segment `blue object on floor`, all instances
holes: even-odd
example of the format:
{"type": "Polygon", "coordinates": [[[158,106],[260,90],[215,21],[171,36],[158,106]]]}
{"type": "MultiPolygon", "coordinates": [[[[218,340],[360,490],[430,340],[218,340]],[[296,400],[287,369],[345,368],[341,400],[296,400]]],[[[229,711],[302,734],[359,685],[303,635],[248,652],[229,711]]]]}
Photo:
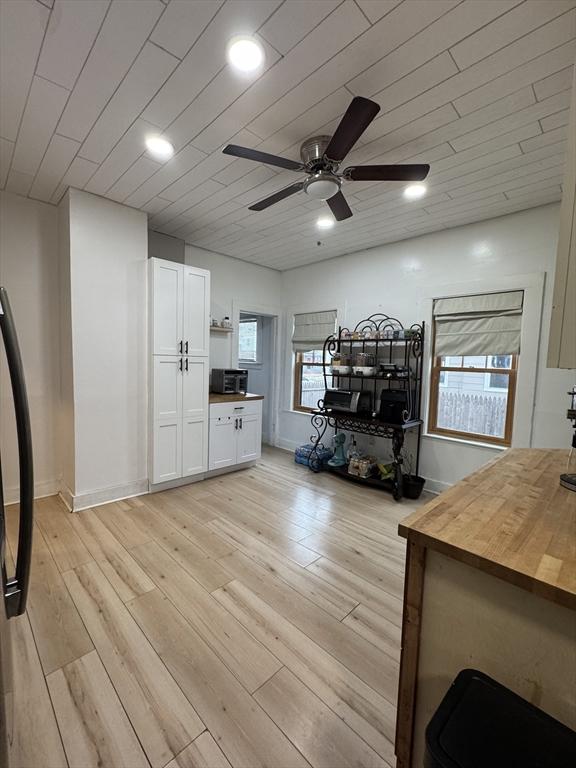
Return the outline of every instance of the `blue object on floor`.
{"type": "MultiPolygon", "coordinates": [[[[311,442],[310,444],[305,444],[295,449],[295,462],[307,466],[309,465],[309,458],[314,446],[311,442]]],[[[317,454],[320,461],[324,466],[333,455],[333,451],[327,448],[318,448],[317,454]]]]}

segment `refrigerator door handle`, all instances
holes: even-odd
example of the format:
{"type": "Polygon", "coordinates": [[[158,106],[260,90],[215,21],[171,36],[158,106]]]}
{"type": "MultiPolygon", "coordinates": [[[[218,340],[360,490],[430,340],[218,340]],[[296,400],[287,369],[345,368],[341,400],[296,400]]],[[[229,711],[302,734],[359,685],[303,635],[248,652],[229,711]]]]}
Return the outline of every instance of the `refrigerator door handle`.
{"type": "MultiPolygon", "coordinates": [[[[32,443],[28,403],[21,357],[11,310],[6,290],[0,286],[0,328],[4,343],[10,378],[16,418],[19,460],[20,512],[18,546],[14,578],[8,579],[4,596],[7,616],[10,618],[22,614],[25,610],[30,576],[32,547],[34,490],[32,443]]],[[[0,476],[0,503],[3,503],[2,485],[0,476]]]]}

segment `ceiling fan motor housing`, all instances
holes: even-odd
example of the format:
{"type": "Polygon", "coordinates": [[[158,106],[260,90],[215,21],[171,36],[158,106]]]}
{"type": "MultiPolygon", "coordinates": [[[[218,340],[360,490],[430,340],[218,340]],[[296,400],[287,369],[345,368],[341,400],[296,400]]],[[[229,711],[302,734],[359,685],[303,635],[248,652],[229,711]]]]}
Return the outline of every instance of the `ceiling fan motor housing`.
{"type": "Polygon", "coordinates": [[[330,136],[321,135],[310,138],[303,142],[300,148],[300,154],[303,164],[310,170],[317,170],[325,166],[324,157],[325,150],[331,140],[330,136]]]}

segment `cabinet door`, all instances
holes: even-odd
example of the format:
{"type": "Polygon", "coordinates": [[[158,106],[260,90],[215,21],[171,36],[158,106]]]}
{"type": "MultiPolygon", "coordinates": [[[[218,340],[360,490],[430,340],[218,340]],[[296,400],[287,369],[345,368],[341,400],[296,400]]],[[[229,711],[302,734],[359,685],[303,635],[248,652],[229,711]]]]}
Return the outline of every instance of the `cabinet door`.
{"type": "Polygon", "coordinates": [[[188,266],[183,266],[183,330],[182,337],[184,341],[184,352],[189,355],[207,357],[209,353],[209,319],[210,297],[210,275],[208,271],[188,266]]]}
{"type": "Polygon", "coordinates": [[[182,380],[183,384],[182,405],[182,413],[185,418],[200,417],[207,417],[208,405],[208,360],[205,358],[199,358],[183,357],[183,369],[182,380]]]}
{"type": "Polygon", "coordinates": [[[183,368],[183,358],[174,356],[154,356],[153,360],[154,370],[153,411],[153,420],[164,419],[173,419],[182,416],[183,368]]]}
{"type": "Polygon", "coordinates": [[[239,428],[237,431],[237,463],[252,461],[259,458],[261,454],[261,440],[262,424],[261,415],[253,414],[243,416],[239,418],[239,428]]]}
{"type": "Polygon", "coordinates": [[[236,429],[237,419],[229,416],[210,419],[209,452],[209,469],[212,470],[234,465],[237,461],[237,436],[238,432],[236,429]]]}
{"type": "Polygon", "coordinates": [[[183,418],[182,451],[182,476],[185,477],[205,472],[207,468],[207,420],[203,417],[183,418]]]}
{"type": "Polygon", "coordinates": [[[152,291],[151,314],[153,349],[153,355],[175,355],[180,353],[183,340],[183,265],[159,259],[152,259],[152,291]]]}
{"type": "Polygon", "coordinates": [[[182,418],[155,421],[153,429],[154,435],[152,483],[162,483],[182,477],[182,418]]]}

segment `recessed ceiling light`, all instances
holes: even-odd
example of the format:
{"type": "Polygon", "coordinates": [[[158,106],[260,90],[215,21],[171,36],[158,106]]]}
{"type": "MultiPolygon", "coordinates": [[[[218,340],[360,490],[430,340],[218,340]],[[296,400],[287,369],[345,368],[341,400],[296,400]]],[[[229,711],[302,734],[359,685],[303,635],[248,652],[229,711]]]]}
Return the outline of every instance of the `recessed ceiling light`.
{"type": "Polygon", "coordinates": [[[156,159],[165,161],[171,158],[174,153],[174,148],[172,144],[164,138],[157,136],[149,136],[145,142],[147,149],[152,156],[156,159]]]}
{"type": "Polygon", "coordinates": [[[261,66],[264,60],[264,52],[263,48],[255,39],[248,37],[238,37],[231,39],[227,52],[228,62],[236,69],[244,73],[248,73],[253,72],[261,66]]]}
{"type": "Polygon", "coordinates": [[[327,217],[321,217],[317,220],[316,224],[319,229],[329,229],[334,226],[335,222],[333,218],[325,216],[327,217]]]}
{"type": "Polygon", "coordinates": [[[420,183],[416,183],[418,184],[413,184],[405,188],[403,193],[406,198],[410,200],[416,200],[422,198],[426,194],[427,190],[427,185],[420,183]]]}

